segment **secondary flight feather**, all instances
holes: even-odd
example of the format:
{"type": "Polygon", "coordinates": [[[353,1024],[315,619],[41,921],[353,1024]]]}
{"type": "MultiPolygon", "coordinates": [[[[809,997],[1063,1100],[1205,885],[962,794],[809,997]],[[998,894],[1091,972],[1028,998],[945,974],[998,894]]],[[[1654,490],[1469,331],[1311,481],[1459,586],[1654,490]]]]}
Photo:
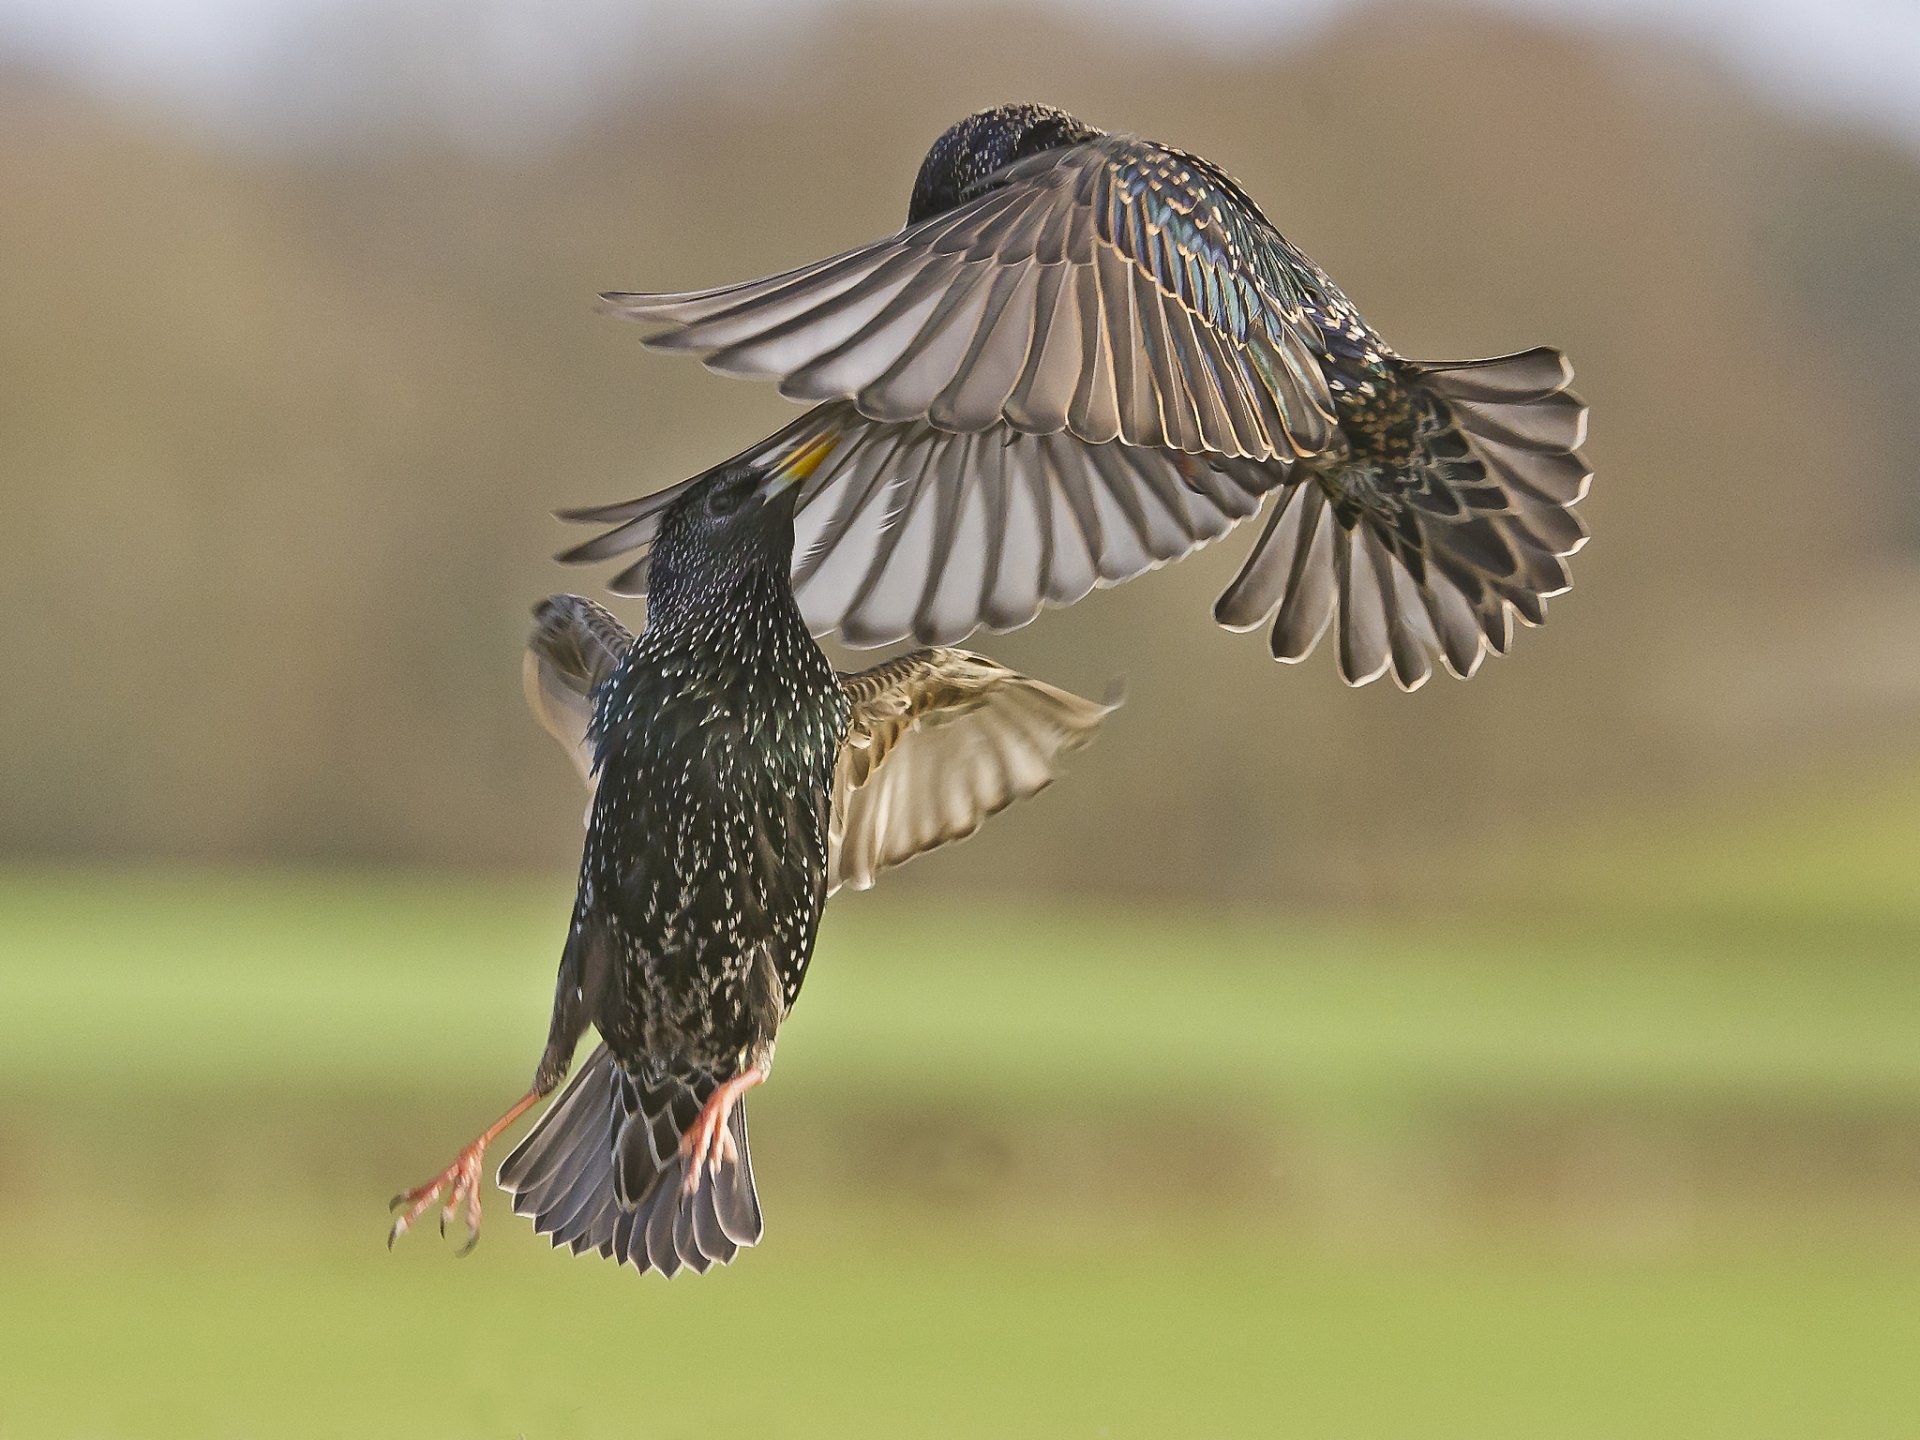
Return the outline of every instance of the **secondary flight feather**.
{"type": "MultiPolygon", "coordinates": [[[[1166,144],[1103,132],[1048,106],[1012,105],[971,115],[941,136],[923,162],[900,233],[782,275],[690,293],[606,295],[608,310],[646,325],[649,345],[698,355],[718,371],[768,378],[817,407],[741,459],[784,453],[830,435],[835,449],[799,497],[794,585],[809,628],[859,645],[955,642],[980,625],[1002,630],[1185,555],[1267,506],[1269,519],[1214,615],[1228,629],[1266,628],[1273,657],[1298,662],[1332,632],[1341,676],[1356,685],[1386,674],[1415,689],[1440,665],[1463,678],[1510,645],[1515,623],[1541,624],[1588,532],[1573,511],[1591,481],[1581,454],[1587,420],[1564,355],[1545,347],[1477,361],[1415,362],[1395,353],[1336,286],[1219,166],[1166,144]]],[[[613,588],[643,593],[651,523],[668,493],[563,514],[610,528],[561,558],[588,562],[639,551],[613,588]]]]}

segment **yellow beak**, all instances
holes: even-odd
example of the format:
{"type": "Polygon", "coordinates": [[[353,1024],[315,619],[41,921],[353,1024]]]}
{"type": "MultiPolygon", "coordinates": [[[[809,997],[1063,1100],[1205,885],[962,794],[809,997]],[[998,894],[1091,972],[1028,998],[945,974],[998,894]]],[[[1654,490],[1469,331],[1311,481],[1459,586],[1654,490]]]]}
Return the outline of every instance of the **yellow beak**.
{"type": "Polygon", "coordinates": [[[820,466],[837,446],[841,437],[836,433],[828,432],[806,442],[783,458],[771,472],[761,491],[763,497],[770,497],[804,481],[820,466]]]}

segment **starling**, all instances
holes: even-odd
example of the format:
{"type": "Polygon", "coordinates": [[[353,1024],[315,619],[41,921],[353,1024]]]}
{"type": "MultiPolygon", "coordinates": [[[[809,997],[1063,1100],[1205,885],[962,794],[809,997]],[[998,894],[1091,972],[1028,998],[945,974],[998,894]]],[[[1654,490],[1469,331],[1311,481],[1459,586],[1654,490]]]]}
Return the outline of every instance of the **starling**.
{"type": "Polygon", "coordinates": [[[465,1206],[469,1246],[479,1233],[482,1153],[508,1126],[560,1083],[589,1024],[602,1043],[499,1171],[498,1182],[552,1242],[669,1274],[726,1262],[763,1232],[741,1096],[768,1076],[778,1029],[801,991],[825,898],[843,884],[865,889],[882,870],[974,831],[988,815],[1047,786],[1063,753],[1087,743],[1109,709],[959,650],[921,649],[854,674],[837,674],[808,633],[790,590],[796,488],[828,450],[823,443],[758,468],[729,462],[681,489],[656,526],[646,629],[637,639],[593,602],[566,595],[542,603],[523,672],[534,713],[569,751],[593,792],[575,905],[563,953],[549,1037],[530,1091],[431,1182],[399,1197],[390,1244],[446,1191],[442,1230],[465,1206]]]}
{"type": "MultiPolygon", "coordinates": [[[[943,133],[923,162],[900,233],[821,262],[762,280],[684,294],[606,294],[606,309],[649,325],[648,344],[699,355],[716,371],[776,378],[787,396],[821,403],[746,458],[834,436],[840,443],[800,496],[794,586],[811,630],[864,646],[908,638],[952,644],[981,624],[1000,631],[1189,553],[1278,497],[1244,566],[1214,608],[1230,630],[1270,624],[1272,656],[1296,663],[1333,627],[1342,677],[1357,686],[1390,671],[1402,689],[1418,688],[1439,664],[1463,679],[1511,643],[1513,618],[1539,625],[1588,532],[1571,510],[1588,489],[1584,404],[1568,390],[1572,368],[1550,347],[1470,361],[1416,362],[1394,353],[1320,267],[1284,238],[1235,180],[1201,157],[1136,137],[1108,134],[1050,107],[1013,104],[973,115],[943,133]]],[[[594,561],[643,544],[668,493],[564,515],[614,527],[561,558],[594,561]]],[[[617,593],[644,590],[644,564],[616,576],[617,593]]]]}

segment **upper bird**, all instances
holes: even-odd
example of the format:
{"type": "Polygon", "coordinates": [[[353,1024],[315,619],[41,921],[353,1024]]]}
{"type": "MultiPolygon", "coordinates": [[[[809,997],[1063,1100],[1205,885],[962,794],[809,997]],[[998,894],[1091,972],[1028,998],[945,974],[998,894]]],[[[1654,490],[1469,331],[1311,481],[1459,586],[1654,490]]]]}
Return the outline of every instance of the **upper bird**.
{"type": "MultiPolygon", "coordinates": [[[[1548,347],[1482,360],[1416,363],[1394,353],[1321,269],[1281,235],[1238,184],[1208,160],[1138,137],[1106,134],[1055,108],[1026,104],[981,111],[945,131],[924,158],[901,232],[831,259],[757,281],[683,294],[606,294],[606,308],[651,326],[648,344],[698,354],[717,371],[779,378],[783,394],[824,403],[741,458],[752,460],[832,435],[840,443],[800,497],[794,584],[809,627],[863,646],[907,637],[949,644],[982,624],[1001,630],[1192,551],[1280,495],[1255,549],[1214,609],[1221,625],[1246,630],[1270,620],[1273,656],[1297,662],[1335,625],[1340,671],[1354,685],[1390,672],[1408,690],[1428,679],[1434,659],[1462,678],[1510,643],[1513,617],[1537,625],[1587,532],[1570,510],[1586,493],[1585,405],[1567,390],[1571,366],[1548,347]]],[[[647,546],[671,491],[564,516],[615,528],[561,557],[591,561],[647,546]]],[[[617,592],[645,589],[644,559],[614,579],[617,592]]]]}
{"type": "Polygon", "coordinates": [[[466,1204],[470,1235],[478,1235],[480,1167],[486,1146],[565,1077],[576,1044],[591,1024],[604,1043],[502,1167],[499,1182],[553,1242],[669,1273],[726,1261],[762,1233],[740,1097],[768,1075],[778,1029],[800,993],[825,898],[843,883],[864,889],[882,869],[974,831],[987,815],[1050,784],[1060,755],[1087,742],[1112,706],[1093,703],[960,650],[919,650],[855,674],[837,674],[807,632],[790,589],[795,489],[826,452],[825,441],[764,468],[729,462],[684,488],[660,519],[645,632],[636,640],[600,607],[572,595],[542,602],[524,668],[530,704],[594,789],[574,911],[561,962],[548,1042],[529,1092],[429,1183],[398,1197],[397,1238],[447,1190],[442,1227],[466,1204]]]}

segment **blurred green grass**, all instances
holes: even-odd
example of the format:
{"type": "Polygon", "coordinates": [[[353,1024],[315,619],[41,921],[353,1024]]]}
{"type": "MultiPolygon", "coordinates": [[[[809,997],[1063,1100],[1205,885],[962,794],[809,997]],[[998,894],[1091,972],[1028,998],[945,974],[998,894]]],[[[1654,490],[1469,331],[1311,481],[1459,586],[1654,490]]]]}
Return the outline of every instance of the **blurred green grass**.
{"type": "MultiPolygon", "coordinates": [[[[859,895],[837,902],[824,930],[817,967],[781,1055],[788,1084],[1104,1095],[1163,1087],[1171,1070],[1219,1091],[1386,1100],[1479,1086],[1585,1090],[1606,1087],[1911,1097],[1920,1090],[1913,1018],[1920,1013],[1920,906],[1909,893],[1824,894],[1857,922],[1853,929],[1817,909],[1803,927],[1782,922],[1776,893],[1756,888],[1751,914],[1717,887],[1704,911],[1693,900],[1700,870],[1671,893],[1641,898],[1616,879],[1615,903],[1581,912],[1536,909],[1513,918],[1438,913],[1399,921],[937,905],[904,908],[859,895]]],[[[10,1001],[0,1020],[0,1079],[14,1089],[88,1096],[134,1081],[180,1088],[479,1088],[486,1073],[517,1081],[537,1054],[570,895],[565,882],[265,875],[32,875],[0,876],[10,1001]]]]}
{"type": "Polygon", "coordinates": [[[157,1255],[138,1239],[72,1267],[10,1261],[1,1320],[7,1435],[533,1436],[844,1435],[1522,1437],[1887,1437],[1911,1432],[1915,1406],[1913,1276],[1858,1262],[1757,1261],[1644,1269],[1544,1262],[1289,1258],[1239,1246],[1232,1235],[1161,1236],[1144,1246],[969,1241],[944,1226],[811,1241],[777,1215],[767,1249],[726,1271],[669,1285],[540,1252],[519,1232],[458,1266],[444,1254],[322,1244],[292,1228],[276,1250],[206,1243],[157,1255]]]}
{"type": "Polygon", "coordinates": [[[1888,1436],[1920,1428],[1920,1044],[1920,896],[1894,880],[1920,851],[1920,790],[1868,784],[1755,811],[1597,839],[1574,867],[1515,860],[1491,899],[1373,919],[903,903],[876,896],[837,901],[771,1087],[753,1102],[769,1240],[726,1272],[668,1283],[549,1253],[494,1197],[478,1254],[456,1265],[430,1231],[384,1252],[385,1194],[429,1171],[522,1084],[542,1041],[567,880],[19,870],[0,873],[0,1436],[783,1435],[1888,1436]]]}

